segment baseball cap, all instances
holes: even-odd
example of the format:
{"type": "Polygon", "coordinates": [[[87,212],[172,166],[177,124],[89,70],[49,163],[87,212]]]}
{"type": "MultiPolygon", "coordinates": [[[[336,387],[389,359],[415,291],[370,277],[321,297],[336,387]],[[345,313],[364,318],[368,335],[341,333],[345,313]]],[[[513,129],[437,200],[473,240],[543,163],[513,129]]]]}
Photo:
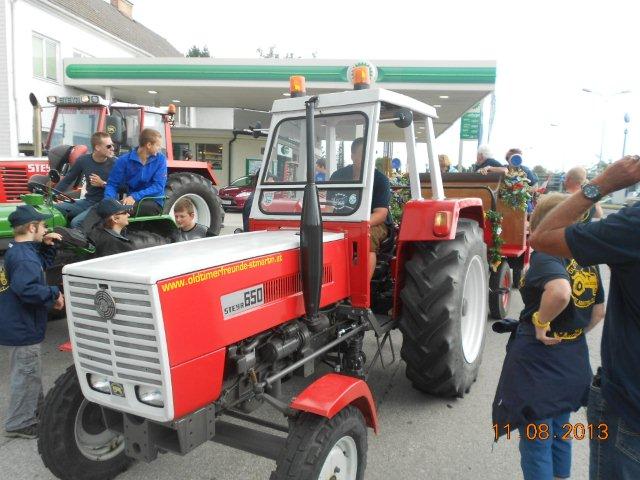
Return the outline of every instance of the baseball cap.
{"type": "Polygon", "coordinates": [[[132,207],[121,203],[117,200],[112,198],[105,198],[96,206],[96,212],[102,219],[106,219],[112,215],[123,212],[131,212],[132,207]]]}
{"type": "Polygon", "coordinates": [[[12,228],[18,226],[27,224],[31,222],[40,221],[48,219],[53,216],[49,214],[43,214],[37,211],[33,206],[29,205],[20,205],[8,217],[9,222],[12,228]]]}

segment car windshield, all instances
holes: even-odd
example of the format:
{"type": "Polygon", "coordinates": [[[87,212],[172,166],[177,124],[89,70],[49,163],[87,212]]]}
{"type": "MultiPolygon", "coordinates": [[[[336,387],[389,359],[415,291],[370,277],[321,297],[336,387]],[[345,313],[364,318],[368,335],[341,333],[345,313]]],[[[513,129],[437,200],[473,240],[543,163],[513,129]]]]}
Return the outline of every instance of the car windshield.
{"type": "Polygon", "coordinates": [[[240,187],[249,186],[251,182],[251,177],[247,176],[236,179],[229,185],[235,187],[240,187]]]}

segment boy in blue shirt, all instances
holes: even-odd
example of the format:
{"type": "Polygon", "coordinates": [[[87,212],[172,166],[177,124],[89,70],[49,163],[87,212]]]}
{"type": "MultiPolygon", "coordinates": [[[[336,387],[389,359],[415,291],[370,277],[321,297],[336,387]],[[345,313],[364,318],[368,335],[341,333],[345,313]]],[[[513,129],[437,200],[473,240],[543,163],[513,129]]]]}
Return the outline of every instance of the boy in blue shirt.
{"type": "Polygon", "coordinates": [[[41,214],[29,205],[22,205],[9,215],[9,221],[14,233],[14,239],[4,257],[4,265],[0,271],[0,345],[7,346],[10,360],[10,399],[5,421],[6,435],[10,437],[37,438],[37,417],[38,403],[42,393],[40,347],[45,335],[48,309],[52,307],[60,311],[64,306],[64,298],[58,287],[46,285],[45,271],[53,262],[55,255],[54,241],[61,241],[61,236],[56,233],[46,233],[45,219],[51,216],[41,214]]]}
{"type": "Polygon", "coordinates": [[[132,216],[149,216],[161,214],[164,201],[164,192],[167,176],[167,161],[165,155],[161,152],[162,146],[162,136],[158,131],[148,128],[142,130],[139,137],[139,147],[119,157],[110,173],[103,197],[117,199],[120,188],[125,188],[128,192],[122,200],[123,205],[133,206],[132,216]]]}

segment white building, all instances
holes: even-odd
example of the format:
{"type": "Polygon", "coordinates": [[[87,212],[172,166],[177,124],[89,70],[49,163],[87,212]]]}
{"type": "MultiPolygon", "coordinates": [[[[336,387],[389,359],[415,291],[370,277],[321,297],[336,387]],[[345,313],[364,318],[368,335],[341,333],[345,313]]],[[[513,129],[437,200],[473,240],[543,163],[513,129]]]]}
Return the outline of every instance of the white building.
{"type": "MultiPolygon", "coordinates": [[[[6,0],[0,0],[0,157],[18,156],[19,145],[32,144],[32,109],[28,95],[33,92],[45,108],[47,95],[77,95],[81,91],[64,83],[63,58],[102,57],[183,57],[180,53],[159,34],[132,19],[132,3],[126,0],[6,0]]],[[[50,121],[52,109],[46,107],[43,113],[43,124],[46,128],[50,121]]]]}

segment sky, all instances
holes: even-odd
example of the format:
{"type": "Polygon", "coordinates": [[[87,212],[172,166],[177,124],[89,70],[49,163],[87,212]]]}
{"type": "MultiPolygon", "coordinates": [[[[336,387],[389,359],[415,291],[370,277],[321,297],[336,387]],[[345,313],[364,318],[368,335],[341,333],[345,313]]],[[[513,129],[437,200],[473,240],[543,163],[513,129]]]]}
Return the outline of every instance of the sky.
{"type": "MultiPolygon", "coordinates": [[[[622,154],[625,126],[628,130],[626,153],[640,153],[640,2],[621,0],[595,1],[585,0],[493,1],[462,0],[373,2],[324,0],[320,2],[261,1],[245,0],[241,3],[189,0],[133,0],[135,19],[165,37],[180,51],[186,52],[191,45],[207,46],[214,58],[257,58],[257,48],[267,49],[274,44],[280,54],[290,52],[302,58],[342,59],[445,60],[495,60],[497,64],[495,119],[489,143],[497,159],[502,160],[507,149],[520,146],[527,166],[541,165],[552,171],[565,170],[576,165],[591,166],[599,160],[601,148],[604,161],[619,159],[622,154]],[[631,118],[628,124],[624,122],[625,113],[631,118]]],[[[455,126],[436,139],[436,151],[457,160],[459,127],[455,126]]],[[[467,165],[475,159],[475,144],[465,145],[463,162],[467,165]]]]}

